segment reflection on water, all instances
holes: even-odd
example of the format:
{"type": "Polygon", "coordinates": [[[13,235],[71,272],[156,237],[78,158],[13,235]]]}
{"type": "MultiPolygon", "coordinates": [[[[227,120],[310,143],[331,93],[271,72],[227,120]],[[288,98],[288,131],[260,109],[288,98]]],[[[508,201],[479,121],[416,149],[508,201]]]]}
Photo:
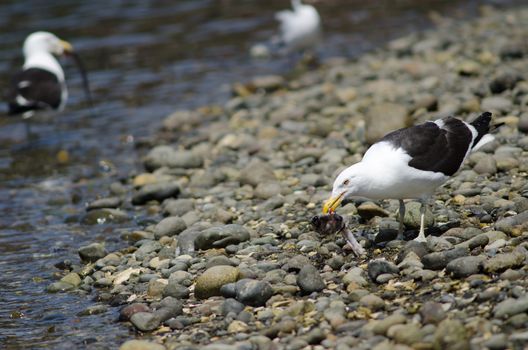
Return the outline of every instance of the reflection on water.
{"type": "MultiPolygon", "coordinates": [[[[31,31],[48,30],[72,42],[82,57],[89,74],[97,115],[93,118],[85,107],[81,78],[71,61],[63,60],[69,86],[70,98],[67,108],[51,122],[48,118],[32,121],[31,130],[39,137],[27,142],[23,123],[19,119],[0,116],[0,265],[0,343],[5,349],[36,348],[68,349],[75,348],[111,349],[131,335],[127,327],[115,323],[116,310],[93,316],[77,316],[79,312],[92,305],[93,295],[83,292],[50,295],[45,293],[45,287],[54,280],[55,264],[65,258],[77,263],[76,248],[86,243],[103,239],[110,248],[120,245],[118,235],[106,226],[89,227],[80,225],[74,218],[84,211],[84,203],[97,197],[115,177],[113,170],[122,175],[137,167],[137,158],[130,140],[153,133],[165,115],[177,108],[187,108],[212,103],[223,103],[229,95],[231,82],[243,80],[256,74],[284,74],[291,68],[289,57],[279,57],[266,61],[250,59],[247,52],[253,44],[267,41],[275,32],[274,12],[290,5],[286,0],[257,1],[227,0],[87,1],[56,0],[52,1],[4,0],[0,5],[0,90],[4,92],[11,72],[22,64],[21,43],[31,31]],[[60,151],[67,151],[67,158],[61,157],[60,151]]],[[[452,16],[472,16],[481,3],[499,3],[510,5],[523,1],[382,0],[368,3],[357,0],[326,0],[316,2],[323,19],[325,40],[319,51],[322,60],[335,56],[352,57],[398,36],[429,25],[427,14],[432,10],[452,16]]],[[[116,232],[132,223],[114,227],[116,232]]]]}

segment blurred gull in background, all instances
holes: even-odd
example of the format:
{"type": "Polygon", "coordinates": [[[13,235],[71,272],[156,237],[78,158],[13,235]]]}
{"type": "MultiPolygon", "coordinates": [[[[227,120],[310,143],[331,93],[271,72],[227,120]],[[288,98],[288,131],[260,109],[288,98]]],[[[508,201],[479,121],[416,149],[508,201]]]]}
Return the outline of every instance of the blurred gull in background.
{"type": "Polygon", "coordinates": [[[285,10],[277,12],[275,17],[280,23],[281,41],[288,51],[302,51],[312,49],[318,44],[321,36],[321,22],[319,14],[313,6],[301,3],[301,0],[291,0],[293,10],[285,10]]]}

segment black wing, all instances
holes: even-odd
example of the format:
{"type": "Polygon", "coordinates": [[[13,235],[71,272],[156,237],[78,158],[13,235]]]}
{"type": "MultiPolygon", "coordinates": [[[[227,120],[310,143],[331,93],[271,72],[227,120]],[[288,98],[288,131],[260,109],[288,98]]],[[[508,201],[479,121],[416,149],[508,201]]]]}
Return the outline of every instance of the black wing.
{"type": "Polygon", "coordinates": [[[471,144],[473,137],[472,133],[465,123],[458,119],[451,117],[447,117],[442,120],[444,124],[442,127],[433,122],[428,122],[412,127],[397,130],[386,135],[379,141],[388,141],[396,147],[400,147],[412,157],[408,164],[410,166],[420,170],[439,172],[449,176],[453,175],[457,172],[461,165],[471,144]]]}
{"type": "Polygon", "coordinates": [[[12,81],[11,87],[8,93],[9,114],[17,114],[32,110],[51,108],[56,109],[61,105],[62,88],[57,76],[47,70],[36,68],[30,68],[14,75],[12,81]],[[17,96],[23,97],[24,103],[17,102],[17,96]]]}

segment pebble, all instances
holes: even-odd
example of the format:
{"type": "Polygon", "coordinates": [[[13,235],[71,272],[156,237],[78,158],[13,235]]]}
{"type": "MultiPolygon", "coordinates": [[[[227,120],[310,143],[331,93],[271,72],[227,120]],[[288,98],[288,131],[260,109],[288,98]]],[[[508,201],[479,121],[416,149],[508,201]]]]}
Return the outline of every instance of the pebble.
{"type": "Polygon", "coordinates": [[[376,295],[372,294],[368,294],[360,298],[359,303],[364,306],[372,310],[373,311],[377,311],[382,309],[385,308],[385,303],[383,299],[376,295]]]}
{"type": "Polygon", "coordinates": [[[164,346],[160,344],[149,341],[143,340],[128,340],[119,347],[119,350],[166,350],[165,346],[164,346]]]}
{"type": "Polygon", "coordinates": [[[183,219],[179,217],[167,217],[158,223],[154,228],[155,239],[158,239],[164,236],[172,236],[177,235],[186,229],[187,227],[183,219]]]}
{"type": "Polygon", "coordinates": [[[383,274],[399,274],[399,268],[395,264],[385,260],[379,259],[370,261],[367,268],[369,277],[374,281],[376,281],[378,277],[383,274]]]}
{"type": "Polygon", "coordinates": [[[145,332],[149,332],[154,330],[159,327],[160,323],[160,319],[154,314],[149,312],[135,312],[130,318],[130,322],[139,330],[145,332]]]}
{"type": "Polygon", "coordinates": [[[433,301],[429,301],[424,303],[421,307],[419,312],[421,317],[424,324],[437,324],[443,320],[446,316],[446,313],[443,308],[441,304],[433,301]]]}
{"type": "Polygon", "coordinates": [[[176,197],[180,194],[180,187],[178,183],[174,182],[161,182],[163,183],[148,184],[144,186],[132,196],[132,205],[142,205],[150,201],[156,201],[161,202],[166,199],[176,197]]]}
{"type": "Polygon", "coordinates": [[[440,322],[434,334],[434,339],[433,343],[435,348],[442,349],[470,350],[470,346],[468,338],[468,334],[463,324],[458,320],[446,319],[440,322]]]}
{"type": "Polygon", "coordinates": [[[225,226],[213,227],[205,230],[198,234],[195,239],[194,242],[196,249],[206,250],[212,248],[221,248],[229,246],[227,245],[237,244],[249,240],[250,236],[249,231],[243,226],[236,224],[230,224],[225,226]]]}
{"type": "Polygon", "coordinates": [[[448,263],[446,267],[446,271],[452,274],[456,278],[463,278],[475,274],[479,273],[482,269],[482,265],[486,258],[485,256],[468,256],[464,257],[457,258],[448,263]]]}
{"type": "Polygon", "coordinates": [[[318,270],[312,265],[304,265],[301,269],[297,277],[297,284],[301,290],[302,293],[306,294],[310,294],[314,292],[319,292],[323,290],[326,286],[326,285],[318,270]]]}
{"type": "Polygon", "coordinates": [[[453,260],[460,257],[467,256],[469,252],[467,248],[461,247],[451,249],[439,252],[435,252],[427,254],[428,255],[423,256],[422,261],[426,269],[439,270],[445,268],[448,263],[453,260]]]}
{"type": "Polygon", "coordinates": [[[94,262],[104,257],[107,253],[103,245],[99,243],[93,243],[86,246],[79,248],[78,253],[82,260],[88,262],[94,262]]]}
{"type": "Polygon", "coordinates": [[[520,252],[516,251],[512,253],[506,253],[498,254],[492,257],[483,263],[483,268],[485,272],[490,273],[494,273],[499,272],[505,270],[509,268],[519,267],[524,264],[525,256],[520,252]]]}
{"type": "Polygon", "coordinates": [[[120,321],[129,321],[132,315],[138,312],[149,312],[151,311],[149,307],[146,304],[142,303],[133,303],[122,308],[120,312],[120,316],[119,317],[120,321]]]}
{"type": "Polygon", "coordinates": [[[498,318],[509,317],[517,314],[522,313],[528,310],[528,296],[524,296],[517,299],[509,298],[501,302],[495,306],[493,310],[494,316],[498,318]]]}
{"type": "Polygon", "coordinates": [[[199,299],[205,299],[215,295],[221,295],[220,290],[221,287],[226,284],[236,282],[240,275],[240,271],[238,268],[230,266],[213,266],[200,275],[196,280],[194,291],[195,297],[199,299]]]}
{"type": "Polygon", "coordinates": [[[236,300],[246,305],[255,306],[263,306],[270,299],[274,292],[272,286],[268,282],[264,281],[260,281],[248,279],[242,279],[236,283],[236,300]]]}

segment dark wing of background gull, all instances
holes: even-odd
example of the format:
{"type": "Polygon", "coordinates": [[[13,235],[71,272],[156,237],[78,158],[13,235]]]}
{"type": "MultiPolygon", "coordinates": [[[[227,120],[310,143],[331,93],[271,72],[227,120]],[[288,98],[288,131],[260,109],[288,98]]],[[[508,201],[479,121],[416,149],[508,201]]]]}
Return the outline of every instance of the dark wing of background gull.
{"type": "Polygon", "coordinates": [[[62,93],[60,84],[57,77],[49,71],[37,68],[31,68],[18,73],[13,76],[11,89],[8,94],[9,114],[17,114],[32,110],[50,108],[56,109],[60,106],[62,93]],[[17,99],[18,94],[28,102],[24,104],[18,104],[17,99]]]}
{"type": "Polygon", "coordinates": [[[433,122],[428,122],[411,127],[397,130],[390,133],[383,137],[380,141],[388,141],[396,148],[401,148],[412,157],[408,164],[410,166],[420,170],[436,172],[440,172],[448,176],[450,176],[457,172],[460,167],[471,144],[473,136],[466,124],[462,121],[452,117],[447,117],[442,120],[444,124],[442,127],[433,122]]]}

